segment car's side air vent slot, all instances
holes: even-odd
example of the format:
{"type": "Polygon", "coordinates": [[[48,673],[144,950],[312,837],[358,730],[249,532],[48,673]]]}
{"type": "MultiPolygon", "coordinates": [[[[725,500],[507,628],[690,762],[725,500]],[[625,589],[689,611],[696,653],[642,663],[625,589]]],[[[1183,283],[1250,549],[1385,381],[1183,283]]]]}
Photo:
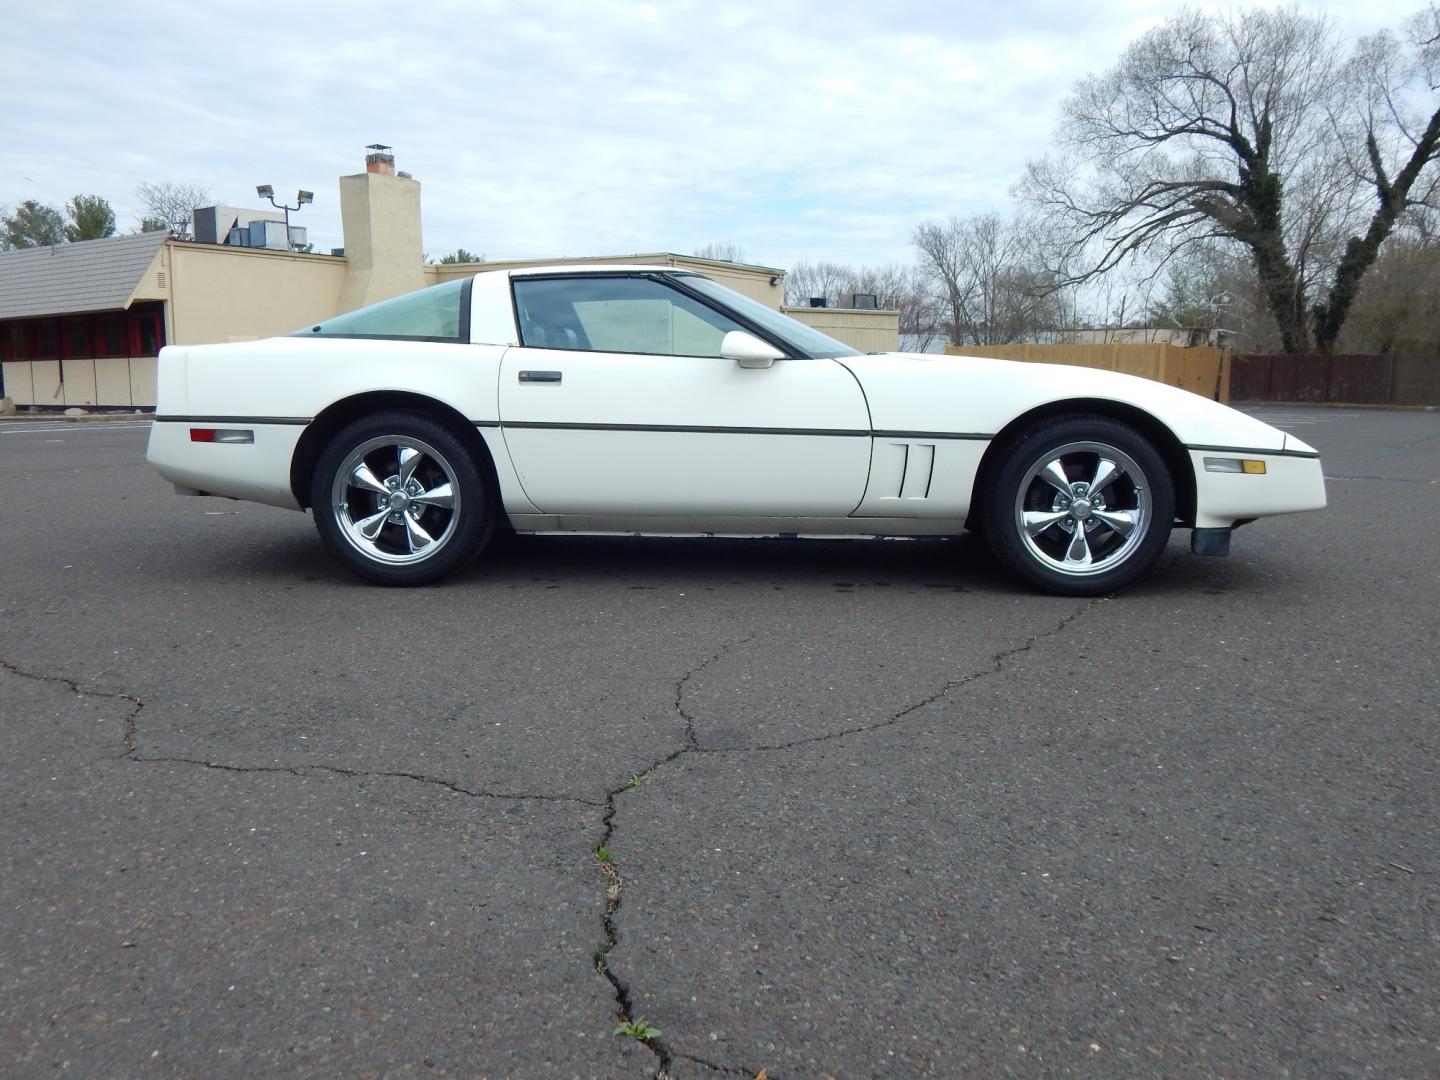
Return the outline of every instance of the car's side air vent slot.
{"type": "Polygon", "coordinates": [[[934,444],[915,443],[893,444],[901,457],[900,481],[896,497],[907,499],[921,499],[928,498],[933,475],[935,452],[934,444]]]}

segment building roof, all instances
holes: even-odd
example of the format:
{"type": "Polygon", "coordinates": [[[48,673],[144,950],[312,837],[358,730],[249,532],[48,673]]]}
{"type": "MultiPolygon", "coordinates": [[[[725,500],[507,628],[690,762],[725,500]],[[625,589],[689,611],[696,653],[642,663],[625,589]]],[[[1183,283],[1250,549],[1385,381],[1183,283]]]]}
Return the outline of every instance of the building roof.
{"type": "Polygon", "coordinates": [[[122,309],[126,307],[168,233],[158,231],[0,253],[0,319],[122,309]]]}

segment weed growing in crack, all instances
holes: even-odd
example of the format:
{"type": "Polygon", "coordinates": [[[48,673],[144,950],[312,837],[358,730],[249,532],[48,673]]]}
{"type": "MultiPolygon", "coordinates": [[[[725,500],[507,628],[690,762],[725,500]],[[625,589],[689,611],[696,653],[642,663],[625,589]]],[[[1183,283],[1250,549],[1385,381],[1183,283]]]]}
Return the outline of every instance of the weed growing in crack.
{"type": "Polygon", "coordinates": [[[662,1030],[650,1026],[643,1017],[632,1020],[624,1020],[616,1026],[611,1037],[628,1036],[646,1044],[663,1034],[662,1030]]]}
{"type": "Polygon", "coordinates": [[[632,788],[637,788],[643,783],[644,779],[640,774],[633,774],[628,782],[627,787],[632,788]]]}
{"type": "Polygon", "coordinates": [[[612,861],[611,856],[607,846],[602,842],[595,847],[594,852],[596,858],[603,864],[609,865],[612,861]]]}

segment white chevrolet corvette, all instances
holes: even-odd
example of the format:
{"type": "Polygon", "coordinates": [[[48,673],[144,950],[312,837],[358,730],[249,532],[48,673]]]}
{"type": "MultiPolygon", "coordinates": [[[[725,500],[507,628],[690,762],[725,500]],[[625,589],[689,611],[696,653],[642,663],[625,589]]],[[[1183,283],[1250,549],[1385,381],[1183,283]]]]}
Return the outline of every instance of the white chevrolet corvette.
{"type": "Polygon", "coordinates": [[[976,529],[1005,565],[1046,591],[1074,595],[1106,593],[1132,580],[1155,562],[1175,524],[1190,529],[1197,554],[1227,554],[1231,528],[1260,516],[1322,508],[1327,501],[1318,453],[1292,436],[1210,400],[1156,382],[1090,369],[933,355],[863,354],[698,274],[664,268],[588,266],[490,272],[412,293],[330,319],[289,336],[257,342],[163,349],[148,460],[182,493],[223,496],[312,511],[322,539],[354,572],[383,585],[418,585],[455,570],[483,551],[494,532],[760,536],[938,536],[976,529]]]}

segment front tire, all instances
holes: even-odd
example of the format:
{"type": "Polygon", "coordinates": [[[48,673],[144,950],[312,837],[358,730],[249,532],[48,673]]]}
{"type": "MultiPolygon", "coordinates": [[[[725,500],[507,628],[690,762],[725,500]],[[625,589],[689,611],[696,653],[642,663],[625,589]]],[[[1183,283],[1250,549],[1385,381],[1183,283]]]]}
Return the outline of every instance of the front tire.
{"type": "Polygon", "coordinates": [[[494,531],[494,500],[474,454],[453,432],[427,415],[388,411],[354,421],[335,435],[321,453],[312,476],[311,503],[320,537],[340,561],[360,576],[382,585],[407,586],[429,583],[464,566],[483,549],[494,531]]]}
{"type": "Polygon", "coordinates": [[[1044,421],[1022,433],[1004,449],[1005,457],[987,494],[984,518],[986,539],[997,559],[1020,576],[1048,592],[1072,596],[1102,595],[1129,584],[1152,566],[1165,546],[1173,526],[1175,502],[1172,478],[1162,456],[1140,432],[1123,423],[1101,416],[1075,416],[1044,421]]]}

